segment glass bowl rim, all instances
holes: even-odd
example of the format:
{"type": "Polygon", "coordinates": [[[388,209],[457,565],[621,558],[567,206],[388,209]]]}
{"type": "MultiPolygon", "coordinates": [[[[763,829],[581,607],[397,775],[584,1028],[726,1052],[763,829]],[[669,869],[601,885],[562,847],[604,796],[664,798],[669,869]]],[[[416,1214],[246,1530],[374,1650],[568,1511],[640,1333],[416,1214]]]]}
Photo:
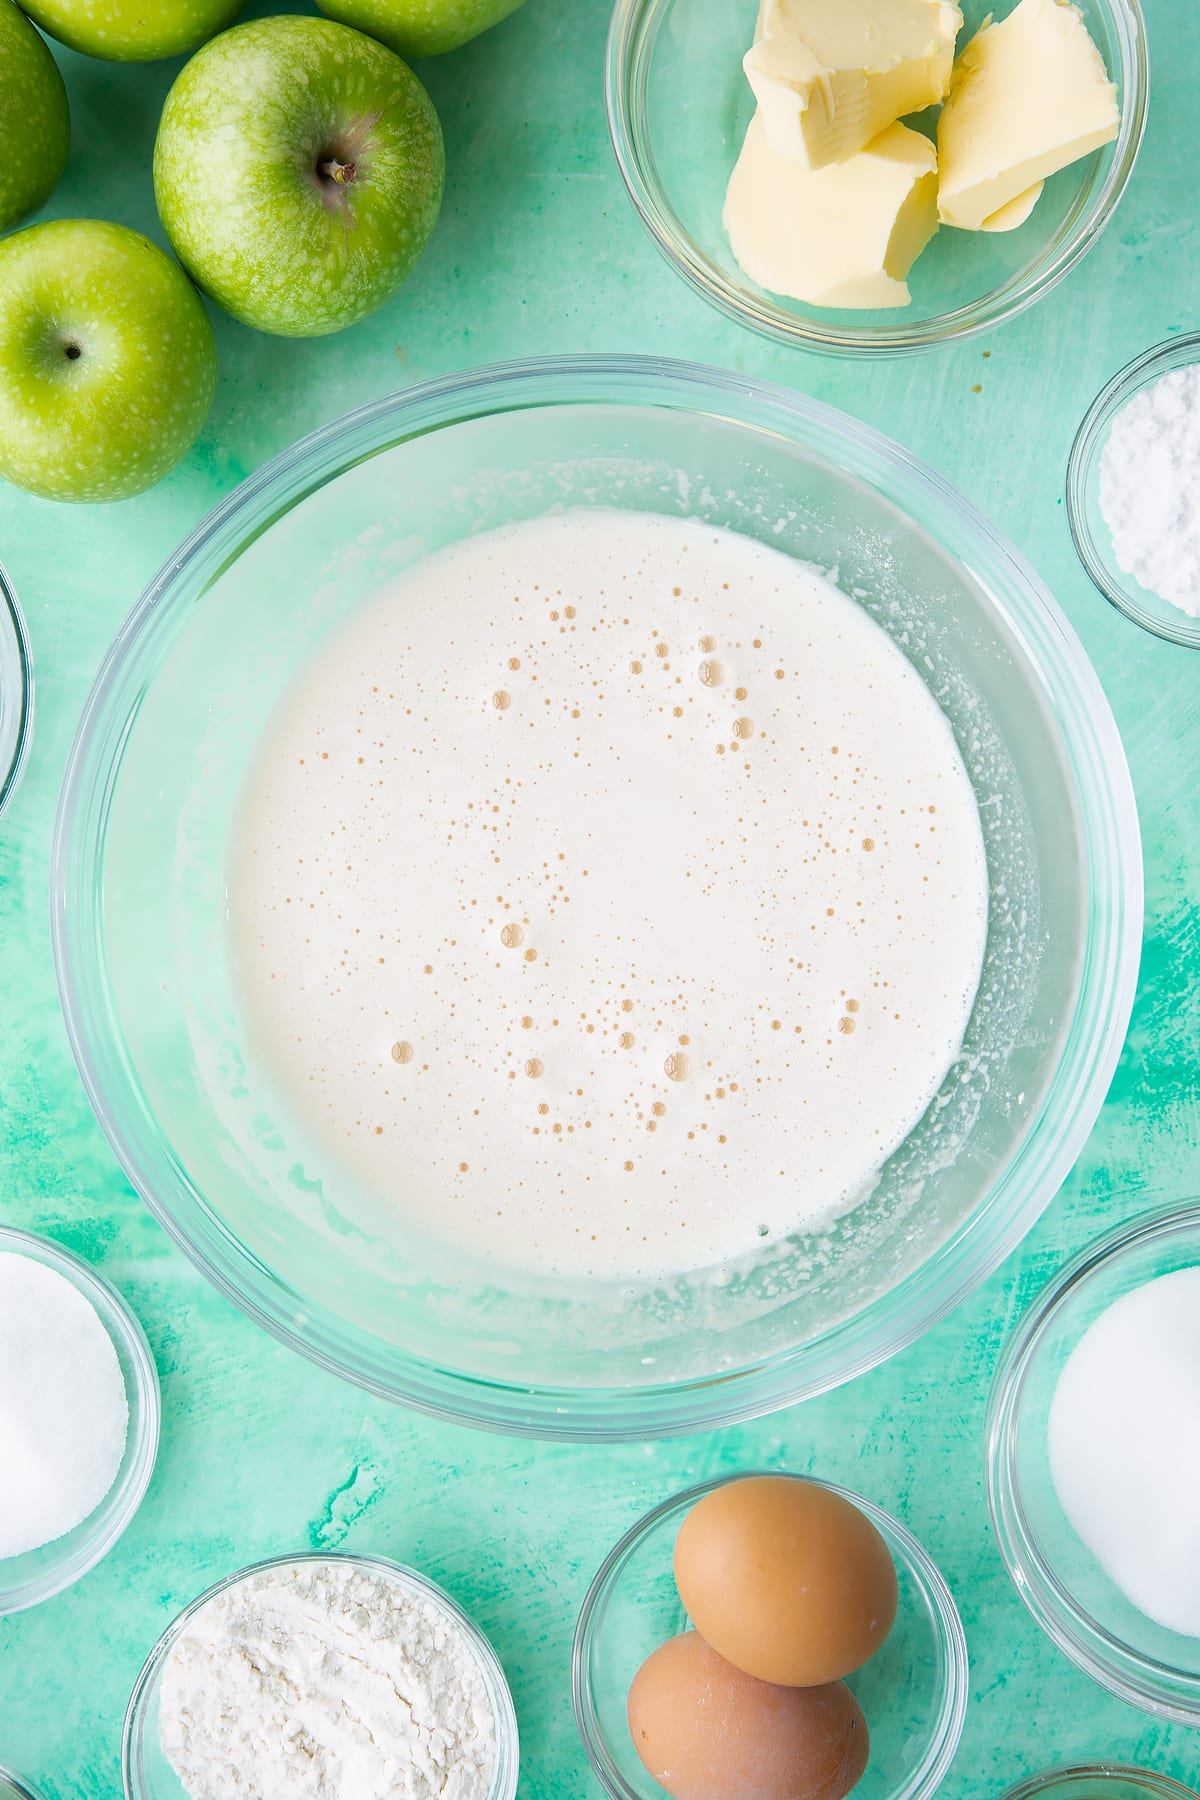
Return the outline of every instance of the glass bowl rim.
{"type": "Polygon", "coordinates": [[[1108,1761],[1091,1763],[1078,1762],[1056,1766],[1024,1778],[1004,1793],[999,1800],[1034,1800],[1057,1783],[1074,1780],[1115,1780],[1138,1784],[1154,1800],[1200,1800],[1194,1791],[1174,1778],[1125,1763],[1108,1761]]]}
{"type": "Polygon", "coordinates": [[[1179,333],[1149,348],[1116,372],[1105,384],[1086,410],[1073,441],[1067,465],[1065,496],[1068,525],[1077,556],[1095,589],[1121,615],[1158,639],[1187,648],[1200,648],[1200,618],[1191,621],[1183,610],[1178,608],[1178,626],[1169,615],[1148,611],[1125,586],[1099,548],[1087,518],[1087,483],[1104,447],[1104,435],[1119,412],[1159,374],[1200,363],[1200,332],[1179,333]]]}
{"type": "Polygon", "coordinates": [[[1009,1253],[1048,1203],[1081,1149],[1116,1064],[1135,993],[1144,906],[1140,835],[1131,778],[1111,708],[1082,646],[1039,576],[993,524],[943,477],[869,426],[789,388],[690,363],[653,357],[577,355],[519,360],[437,378],[369,403],[293,444],[221,500],[162,567],[122,626],[99,669],[66,762],[51,855],[51,938],[64,1021],[85,1090],[119,1163],[160,1223],[210,1281],[255,1321],[318,1363],[379,1395],[459,1423],[542,1440],[611,1441],[679,1435],[748,1419],[837,1385],[894,1354],[948,1314],[1009,1253]],[[735,1370],[657,1386],[561,1388],[479,1377],[377,1344],[288,1285],[232,1236],[171,1153],[139,1136],[134,1079],[123,1057],[112,1059],[97,889],[103,822],[122,721],[154,670],[163,622],[291,507],[360,461],[436,430],[511,411],[591,404],[719,417],[747,433],[772,431],[826,459],[842,476],[870,484],[920,528],[934,530],[951,558],[981,585],[989,605],[1024,646],[1076,785],[1092,888],[1105,894],[1105,906],[1087,911],[1082,981],[1068,1040],[1033,1125],[983,1202],[933,1256],[870,1307],[813,1340],[735,1370]]]}
{"type": "Polygon", "coordinates": [[[123,1351],[132,1369],[136,1394],[128,1394],[131,1432],[116,1481],[92,1513],[75,1528],[43,1547],[51,1559],[35,1575],[11,1590],[3,1585],[4,1562],[0,1561],[0,1618],[11,1616],[49,1600],[78,1582],[111,1551],[130,1525],[144,1499],[157,1459],[161,1426],[161,1395],[157,1366],[141,1323],[119,1291],[89,1263],[48,1235],[0,1223],[0,1251],[26,1255],[61,1274],[91,1304],[118,1352],[123,1351]],[[132,1435],[135,1406],[140,1428],[132,1435]]]}
{"type": "Polygon", "coordinates": [[[684,229],[639,144],[631,74],[635,53],[667,0],[614,0],[606,52],[605,94],[610,137],[616,162],[633,207],[661,255],[695,292],[727,316],[775,342],[828,355],[900,355],[927,351],[946,344],[965,342],[1022,313],[1051,291],[1092,248],[1109,224],[1132,175],[1146,131],[1150,91],[1150,55],[1141,0],[1098,0],[1115,28],[1120,53],[1123,102],[1113,158],[1099,192],[1054,253],[1016,282],[963,306],[912,325],[848,326],[790,313],[770,299],[751,294],[700,249],[684,229]]]}
{"type": "Polygon", "coordinates": [[[989,1508],[997,1544],[1007,1573],[1028,1611],[1054,1644],[1105,1691],[1154,1716],[1192,1727],[1200,1726],[1200,1675],[1146,1656],[1094,1620],[1073,1598],[1041,1551],[1027,1523],[1016,1456],[1016,1431],[1027,1379],[1048,1332],[1065,1303],[1134,1251],[1195,1232],[1200,1245],[1200,1201],[1184,1201],[1143,1213],[1101,1235],[1069,1259],[1034,1298],[1012,1332],[997,1365],[987,1403],[985,1433],[989,1508]]]}
{"type": "Polygon", "coordinates": [[[147,1800],[147,1791],[137,1779],[134,1752],[144,1730],[146,1709],[168,1656],[192,1620],[209,1602],[251,1577],[275,1568],[288,1568],[298,1564],[335,1562],[382,1574],[402,1588],[416,1589],[422,1598],[462,1632],[471,1649],[493,1707],[496,1742],[496,1772],[486,1800],[515,1800],[519,1767],[519,1737],[515,1708],[508,1680],[495,1649],[482,1629],[447,1591],[425,1574],[392,1558],[373,1554],[338,1551],[304,1551],[260,1559],[214,1582],[176,1613],[157,1637],[135,1681],[125,1713],[120,1751],[124,1800],[147,1800]]]}
{"type": "Polygon", "coordinates": [[[745,1470],[714,1477],[683,1490],[656,1505],[624,1533],[605,1558],[589,1586],[580,1609],[572,1645],[572,1702],[577,1731],[594,1776],[613,1800],[638,1800],[611,1763],[596,1717],[589,1670],[589,1655],[602,1608],[633,1551],[670,1515],[733,1482],[767,1476],[811,1483],[849,1502],[875,1525],[892,1548],[897,1545],[927,1598],[948,1667],[933,1744],[919,1768],[891,1800],[927,1800],[939,1789],[957,1754],[967,1716],[970,1680],[968,1644],[957,1605],[941,1570],[909,1528],[879,1504],[839,1484],[797,1471],[762,1468],[745,1470]]]}
{"type": "Polygon", "coordinates": [[[0,562],[0,639],[5,640],[19,670],[20,684],[18,720],[12,754],[6,768],[0,769],[0,817],[14,797],[24,772],[32,740],[35,689],[33,663],[27,629],[12,580],[0,562]]]}
{"type": "Polygon", "coordinates": [[[0,1800],[42,1800],[41,1794],[26,1781],[18,1776],[6,1765],[0,1765],[0,1800]]]}

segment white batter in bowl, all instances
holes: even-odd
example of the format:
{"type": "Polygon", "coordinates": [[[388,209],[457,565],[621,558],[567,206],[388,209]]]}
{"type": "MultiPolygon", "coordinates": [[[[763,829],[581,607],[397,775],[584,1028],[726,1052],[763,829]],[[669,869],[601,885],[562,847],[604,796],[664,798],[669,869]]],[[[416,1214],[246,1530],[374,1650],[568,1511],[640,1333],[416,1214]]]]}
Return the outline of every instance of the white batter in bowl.
{"type": "MultiPolygon", "coordinates": [[[[114,646],[83,721],[64,792],[54,876],[56,948],[67,1021],[90,1094],[130,1177],[201,1266],[258,1319],[325,1364],[395,1398],[499,1429],[588,1438],[686,1431],[751,1415],[843,1380],[913,1339],[986,1274],[1032,1224],[1075,1158],[1108,1086],[1131,1005],[1141,929],[1140,853],[1128,774],[1108,707],[1078,644],[1034,574],[960,496],[874,433],[797,395],[683,365],[582,358],[516,366],[437,382],[366,409],[282,459],[235,494],[169,565],[114,646]],[[321,1147],[319,1093],[305,1105],[247,1020],[246,991],[230,934],[230,836],[268,727],[324,655],[332,694],[341,643],[372,597],[451,545],[576,508],[652,514],[698,532],[729,532],[824,573],[855,613],[858,642],[882,630],[952,734],[981,827],[990,898],[982,970],[960,1050],[930,1102],[859,1203],[822,1223],[805,1219],[808,1194],[794,1170],[754,1213],[768,1234],[746,1258],[718,1224],[686,1269],[539,1265],[536,1255],[498,1257],[495,1237],[444,1231],[417,1187],[381,1196],[350,1160],[321,1147]]],[[[775,667],[800,668],[795,643],[773,663],[742,662],[745,634],[715,613],[673,657],[683,627],[665,610],[662,659],[648,638],[628,660],[671,661],[682,691],[711,653],[748,692],[744,711],[710,713],[712,768],[773,750],[775,667]],[[700,639],[725,632],[743,649],[701,653],[700,639]],[[765,729],[767,746],[735,734],[740,716],[765,729]]],[[[414,1013],[427,954],[381,1000],[369,1051],[390,1084],[419,1073],[436,1013],[414,1013]]],[[[523,644],[480,631],[473,731],[522,730],[531,690],[491,672],[501,647],[524,663],[523,644]]],[[[494,961],[552,944],[566,917],[520,895],[524,947],[496,944],[494,961]]],[[[514,1118],[541,1081],[567,1088],[561,1041],[546,1038],[540,1079],[514,1065],[514,1118]]],[[[653,1067],[677,1018],[659,1008],[662,1035],[645,1048],[646,1098],[672,1106],[653,1067]]],[[[441,878],[445,936],[472,896],[441,878]]],[[[711,1059],[741,1085],[744,1036],[711,1059]]],[[[628,881],[643,879],[649,834],[628,840],[628,881]]],[[[789,835],[778,867],[791,878],[807,851],[789,835]]],[[[516,905],[517,857],[490,903],[516,905]]],[[[963,990],[963,963],[948,939],[944,973],[963,990]]],[[[787,1011],[808,1033],[815,1012],[787,1011]]],[[[492,1043],[511,1049],[498,1016],[492,1043]]],[[[699,683],[690,713],[712,698],[699,683]]]]}

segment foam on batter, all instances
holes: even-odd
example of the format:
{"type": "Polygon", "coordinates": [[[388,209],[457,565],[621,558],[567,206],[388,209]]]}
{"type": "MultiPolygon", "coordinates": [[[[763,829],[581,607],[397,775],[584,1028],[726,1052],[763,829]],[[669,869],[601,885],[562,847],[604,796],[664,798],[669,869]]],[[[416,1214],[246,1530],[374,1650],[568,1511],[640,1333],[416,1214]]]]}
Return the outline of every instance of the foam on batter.
{"type": "Polygon", "coordinates": [[[926,1111],[959,1050],[979,978],[987,924],[987,875],[976,801],[948,724],[904,655],[862,609],[811,568],[733,532],[654,514],[578,508],[465,540],[414,565],[324,642],[283,703],[258,752],[232,839],[231,929],[253,1037],[329,1154],[392,1207],[476,1256],[565,1276],[642,1278],[721,1263],[850,1206],[926,1111]]]}

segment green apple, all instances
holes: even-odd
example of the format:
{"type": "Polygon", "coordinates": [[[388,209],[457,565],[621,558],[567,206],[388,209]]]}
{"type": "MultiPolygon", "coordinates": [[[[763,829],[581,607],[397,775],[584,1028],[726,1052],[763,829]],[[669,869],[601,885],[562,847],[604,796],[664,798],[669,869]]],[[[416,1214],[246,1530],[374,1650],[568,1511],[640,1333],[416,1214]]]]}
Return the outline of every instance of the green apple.
{"type": "Polygon", "coordinates": [[[150,61],[191,51],[232,22],[244,0],[22,0],[23,9],[48,33],[75,50],[100,58],[119,61],[150,61]]]}
{"type": "Polygon", "coordinates": [[[0,0],[0,231],[39,206],[49,197],[65,165],[69,138],[69,111],[64,82],[49,48],[13,0],[0,0]]]}
{"type": "Polygon", "coordinates": [[[316,0],[325,14],[374,36],[405,56],[421,56],[439,54],[454,50],[515,12],[524,0],[316,0]]]}
{"type": "Polygon", "coordinates": [[[180,267],[147,239],[123,226],[87,220],[38,223],[0,242],[0,475],[38,495],[62,500],[110,500],[128,497],[154,484],[180,459],[199,433],[213,398],[217,369],[216,343],[203,302],[180,267]]]}
{"type": "Polygon", "coordinates": [[[266,332],[299,337],[331,333],[366,317],[390,297],[416,265],[437,220],[444,183],[444,154],[440,123],[426,91],[405,63],[376,41],[336,23],[310,17],[278,16],[236,27],[205,46],[182,70],[166,100],[154,153],[154,184],[160,217],[179,258],[199,284],[236,318],[266,332]]]}

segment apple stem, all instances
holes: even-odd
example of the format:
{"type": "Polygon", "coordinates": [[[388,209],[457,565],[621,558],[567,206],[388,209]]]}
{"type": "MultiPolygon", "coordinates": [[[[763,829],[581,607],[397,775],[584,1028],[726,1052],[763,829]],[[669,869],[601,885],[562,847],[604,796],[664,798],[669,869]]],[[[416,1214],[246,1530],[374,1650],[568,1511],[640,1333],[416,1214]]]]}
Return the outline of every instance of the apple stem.
{"type": "Polygon", "coordinates": [[[326,179],[330,179],[339,185],[349,185],[355,181],[357,174],[356,166],[353,162],[345,163],[334,157],[330,157],[321,161],[318,165],[318,173],[326,179]]]}

